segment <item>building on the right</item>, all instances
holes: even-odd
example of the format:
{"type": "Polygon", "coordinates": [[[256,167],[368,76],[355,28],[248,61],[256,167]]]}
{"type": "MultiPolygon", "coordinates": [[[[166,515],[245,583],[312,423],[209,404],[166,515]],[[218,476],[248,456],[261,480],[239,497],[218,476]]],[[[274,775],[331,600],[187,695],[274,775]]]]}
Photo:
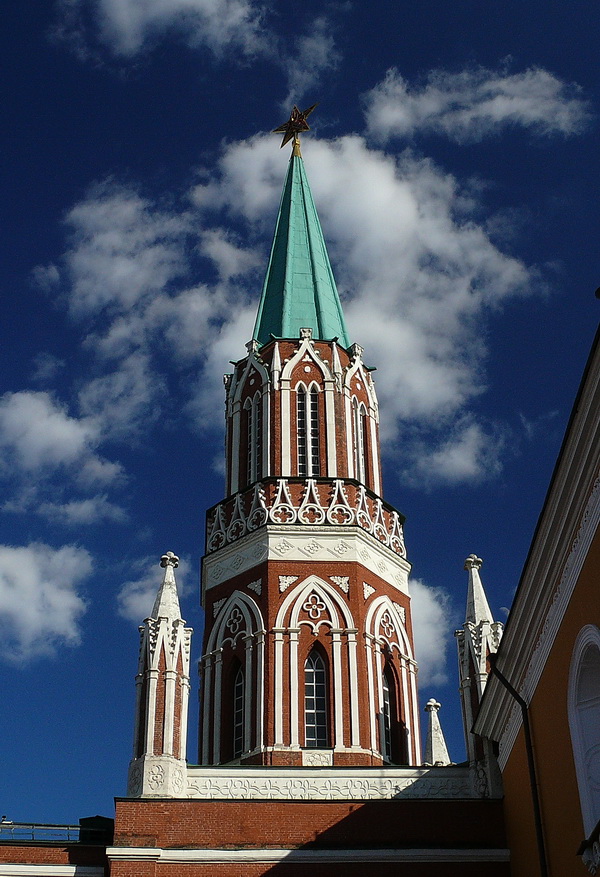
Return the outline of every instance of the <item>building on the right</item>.
{"type": "Polygon", "coordinates": [[[504,785],[504,807],[512,877],[564,877],[600,871],[600,534],[597,529],[600,518],[600,330],[594,341],[508,620],[496,653],[488,656],[489,675],[472,729],[485,745],[494,744],[504,785]]]}

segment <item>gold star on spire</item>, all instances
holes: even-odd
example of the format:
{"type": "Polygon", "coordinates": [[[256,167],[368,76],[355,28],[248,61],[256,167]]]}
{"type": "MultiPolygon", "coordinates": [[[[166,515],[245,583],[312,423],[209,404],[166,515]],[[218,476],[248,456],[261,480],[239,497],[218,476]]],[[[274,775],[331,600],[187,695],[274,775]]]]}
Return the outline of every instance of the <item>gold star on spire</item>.
{"type": "Polygon", "coordinates": [[[282,133],[283,137],[281,147],[285,146],[290,140],[294,139],[293,150],[294,155],[300,155],[300,145],[299,134],[309,130],[309,126],[306,120],[307,116],[315,109],[318,104],[313,105],[301,112],[296,105],[294,105],[289,118],[286,122],[273,130],[273,133],[282,133]]]}

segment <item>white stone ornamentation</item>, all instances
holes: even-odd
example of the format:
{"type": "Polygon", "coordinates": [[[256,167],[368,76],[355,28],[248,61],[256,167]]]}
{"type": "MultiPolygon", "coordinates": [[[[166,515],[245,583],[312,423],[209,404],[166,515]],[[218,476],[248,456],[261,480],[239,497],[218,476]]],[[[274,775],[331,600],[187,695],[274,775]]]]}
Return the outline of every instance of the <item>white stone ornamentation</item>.
{"type": "Polygon", "coordinates": [[[259,595],[261,595],[262,591],[262,581],[260,578],[255,581],[248,583],[247,587],[259,595]]]}
{"type": "Polygon", "coordinates": [[[374,594],[376,589],[367,583],[363,581],[363,589],[364,599],[367,600],[373,594],[374,594]]]}
{"type": "Polygon", "coordinates": [[[298,580],[299,576],[289,575],[279,575],[279,589],[282,593],[293,583],[298,580]]]}
{"type": "Polygon", "coordinates": [[[216,600],[213,604],[213,617],[216,618],[221,609],[225,603],[227,598],[221,598],[223,599],[216,600]]]}
{"type": "Polygon", "coordinates": [[[349,593],[349,576],[330,576],[331,581],[332,581],[345,593],[349,593]]]}

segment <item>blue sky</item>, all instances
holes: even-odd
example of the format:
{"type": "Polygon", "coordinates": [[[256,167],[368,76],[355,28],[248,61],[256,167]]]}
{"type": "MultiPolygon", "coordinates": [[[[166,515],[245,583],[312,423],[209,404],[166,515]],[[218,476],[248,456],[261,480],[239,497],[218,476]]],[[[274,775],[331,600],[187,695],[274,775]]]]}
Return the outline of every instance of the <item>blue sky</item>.
{"type": "MultiPolygon", "coordinates": [[[[499,620],[510,605],[597,323],[598,75],[595,9],[588,2],[420,3],[259,3],[254,0],[32,0],[2,6],[4,123],[2,271],[3,336],[0,351],[0,652],[2,663],[3,812],[16,821],[71,821],[95,813],[112,814],[112,796],[123,794],[131,746],[138,632],[160,580],[159,557],[169,549],[179,554],[183,613],[195,630],[194,656],[200,655],[202,621],[197,592],[205,510],[222,497],[222,375],[250,337],[288,155],[269,131],[286,119],[291,105],[321,101],[302,149],[352,336],[376,370],[384,446],[384,496],[407,516],[406,533],[419,628],[422,700],[437,696],[452,758],[463,759],[453,631],[463,618],[466,584],[462,563],[472,551],[484,558],[482,577],[499,620]]],[[[194,760],[195,721],[192,707],[190,760],[194,760]]]]}

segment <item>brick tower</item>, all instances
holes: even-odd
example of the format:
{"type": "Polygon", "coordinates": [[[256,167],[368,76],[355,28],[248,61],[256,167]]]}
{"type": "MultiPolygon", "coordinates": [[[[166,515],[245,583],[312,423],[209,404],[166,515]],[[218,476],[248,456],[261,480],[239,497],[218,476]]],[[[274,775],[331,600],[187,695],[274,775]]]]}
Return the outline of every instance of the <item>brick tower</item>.
{"type": "Polygon", "coordinates": [[[351,343],[296,136],[277,218],[275,234],[252,340],[231,374],[226,376],[226,499],[208,511],[202,577],[202,601],[206,614],[201,676],[201,764],[324,765],[421,764],[419,726],[406,554],[400,513],[382,499],[378,404],[370,369],[364,364],[362,347],[351,343]]]}

